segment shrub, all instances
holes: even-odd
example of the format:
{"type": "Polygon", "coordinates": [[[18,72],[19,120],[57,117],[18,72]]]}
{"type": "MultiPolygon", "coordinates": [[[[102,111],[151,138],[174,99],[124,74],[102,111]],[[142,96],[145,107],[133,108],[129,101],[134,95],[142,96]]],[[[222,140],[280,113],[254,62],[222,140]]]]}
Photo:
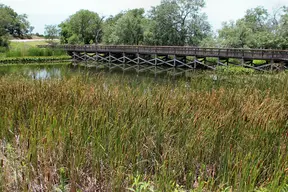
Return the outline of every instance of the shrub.
{"type": "Polygon", "coordinates": [[[255,72],[255,70],[254,69],[246,68],[239,66],[227,66],[229,67],[222,66],[218,66],[216,70],[219,73],[227,75],[234,75],[247,74],[251,74],[255,72]]]}

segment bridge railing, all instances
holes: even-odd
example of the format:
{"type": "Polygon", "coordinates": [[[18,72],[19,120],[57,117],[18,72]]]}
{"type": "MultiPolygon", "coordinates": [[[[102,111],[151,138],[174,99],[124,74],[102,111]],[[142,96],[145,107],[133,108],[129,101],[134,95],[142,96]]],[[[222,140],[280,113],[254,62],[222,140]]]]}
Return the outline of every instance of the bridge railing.
{"type": "MultiPolygon", "coordinates": [[[[161,54],[193,56],[215,57],[236,58],[242,58],[271,59],[288,59],[288,50],[278,50],[256,49],[243,49],[207,48],[190,47],[186,46],[181,47],[173,46],[128,46],[120,45],[118,46],[108,45],[58,45],[56,46],[49,46],[49,47],[63,49],[68,51],[99,52],[111,52],[128,53],[151,54],[161,54]]],[[[48,46],[38,46],[41,47],[46,47],[48,46]]]]}

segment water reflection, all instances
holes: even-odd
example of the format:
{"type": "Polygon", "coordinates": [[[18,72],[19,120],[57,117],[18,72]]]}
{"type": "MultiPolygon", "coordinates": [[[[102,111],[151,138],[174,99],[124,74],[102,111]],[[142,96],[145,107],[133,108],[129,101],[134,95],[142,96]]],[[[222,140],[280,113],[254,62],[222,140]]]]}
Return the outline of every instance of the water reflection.
{"type": "MultiPolygon", "coordinates": [[[[182,77],[191,78],[192,76],[194,77],[202,73],[198,72],[197,73],[193,72],[186,72],[173,70],[171,71],[156,68],[150,70],[151,66],[148,71],[144,71],[142,66],[142,72],[138,72],[133,68],[128,70],[124,70],[120,68],[115,68],[112,70],[106,67],[101,68],[94,66],[74,65],[70,63],[66,64],[49,64],[43,65],[38,64],[28,65],[0,65],[0,76],[11,75],[18,75],[37,80],[42,80],[54,78],[60,79],[78,74],[84,74],[93,75],[101,73],[105,73],[110,75],[114,74],[115,75],[124,75],[131,78],[135,79],[136,75],[140,79],[144,78],[146,79],[150,77],[159,81],[164,81],[171,77],[174,79],[176,77],[173,73],[179,74],[183,73],[182,77]]],[[[177,77],[181,78],[181,74],[177,77]]]]}
{"type": "Polygon", "coordinates": [[[0,68],[0,76],[9,75],[13,74],[14,75],[18,75],[30,78],[37,80],[42,80],[54,78],[61,78],[67,74],[67,70],[69,70],[69,68],[67,64],[58,64],[54,65],[1,65],[0,68]]]}
{"type": "Polygon", "coordinates": [[[62,77],[61,73],[61,69],[57,68],[54,68],[49,70],[45,69],[33,70],[34,71],[30,70],[28,71],[27,75],[32,77],[33,79],[40,80],[48,79],[53,78],[60,78],[62,77]]]}

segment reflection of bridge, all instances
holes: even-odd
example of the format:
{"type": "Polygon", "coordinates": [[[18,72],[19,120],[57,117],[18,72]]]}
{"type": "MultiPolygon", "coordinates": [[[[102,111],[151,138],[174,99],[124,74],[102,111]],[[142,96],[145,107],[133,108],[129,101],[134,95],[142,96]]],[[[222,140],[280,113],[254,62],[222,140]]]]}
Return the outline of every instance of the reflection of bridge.
{"type": "MultiPolygon", "coordinates": [[[[172,68],[181,70],[182,71],[186,71],[193,70],[198,68],[215,70],[217,66],[227,66],[232,64],[261,71],[275,69],[283,69],[288,67],[288,50],[275,50],[253,49],[230,49],[208,48],[182,47],[175,47],[163,46],[159,47],[153,46],[103,46],[85,45],[81,46],[75,45],[59,45],[57,46],[49,46],[53,48],[64,49],[73,57],[74,61],[82,61],[94,63],[108,63],[114,67],[118,67],[122,68],[124,66],[128,69],[134,69],[139,72],[144,71],[146,69],[150,70],[153,68],[157,68],[163,71],[166,71],[172,68]],[[253,62],[256,60],[264,60],[261,64],[253,62]]],[[[39,46],[43,48],[48,46],[39,46]]]]}

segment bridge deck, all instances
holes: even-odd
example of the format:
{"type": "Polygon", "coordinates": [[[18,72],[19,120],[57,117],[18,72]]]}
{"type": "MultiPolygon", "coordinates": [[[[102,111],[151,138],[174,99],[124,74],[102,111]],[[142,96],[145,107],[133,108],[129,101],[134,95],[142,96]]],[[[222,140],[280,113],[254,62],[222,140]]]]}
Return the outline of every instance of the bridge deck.
{"type": "Polygon", "coordinates": [[[288,61],[288,50],[278,50],[256,49],[234,49],[212,48],[199,48],[193,47],[159,46],[106,46],[98,45],[100,46],[90,45],[85,45],[81,46],[77,45],[60,45],[56,46],[51,46],[49,47],[63,49],[69,52],[80,52],[93,53],[97,52],[102,53],[116,53],[139,54],[146,54],[169,55],[185,56],[208,57],[231,58],[243,59],[247,60],[256,59],[263,60],[288,61]]]}

